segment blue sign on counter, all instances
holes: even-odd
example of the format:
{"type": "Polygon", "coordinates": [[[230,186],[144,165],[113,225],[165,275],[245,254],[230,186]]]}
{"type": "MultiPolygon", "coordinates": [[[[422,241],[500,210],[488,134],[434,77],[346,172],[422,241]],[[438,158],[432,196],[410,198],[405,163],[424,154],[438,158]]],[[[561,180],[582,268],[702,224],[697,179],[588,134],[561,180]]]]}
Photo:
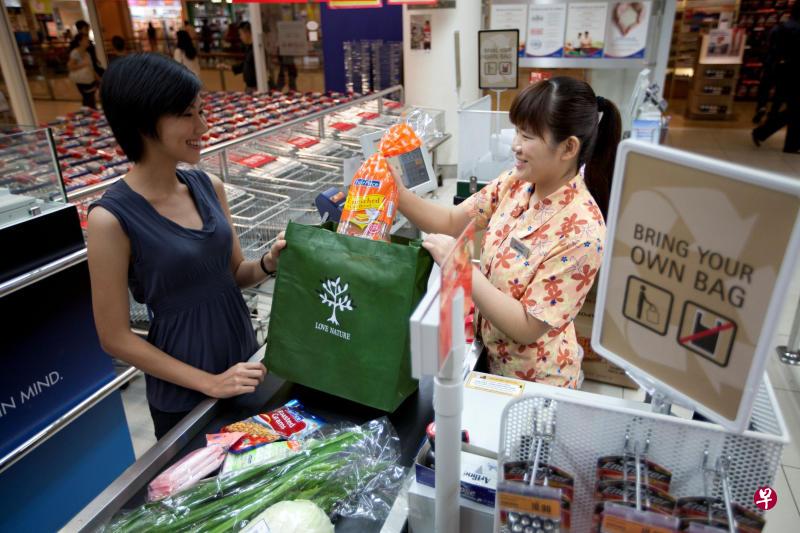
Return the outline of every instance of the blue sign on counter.
{"type": "Polygon", "coordinates": [[[0,457],[4,456],[75,406],[115,377],[111,358],[101,350],[93,321],[89,277],[87,263],[83,261],[24,288],[0,298],[0,314],[3,318],[3,333],[0,337],[0,364],[4,371],[0,373],[0,457]]]}

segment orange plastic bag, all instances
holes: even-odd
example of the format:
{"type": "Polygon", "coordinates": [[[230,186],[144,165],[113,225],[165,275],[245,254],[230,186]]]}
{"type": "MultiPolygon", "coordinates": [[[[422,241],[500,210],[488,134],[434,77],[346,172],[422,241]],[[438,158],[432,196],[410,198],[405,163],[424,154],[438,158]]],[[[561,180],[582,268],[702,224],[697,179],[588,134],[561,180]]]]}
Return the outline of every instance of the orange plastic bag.
{"type": "Polygon", "coordinates": [[[387,160],[414,150],[422,145],[411,127],[406,124],[398,124],[390,128],[381,140],[377,152],[364,162],[356,173],[349,190],[338,228],[337,233],[375,240],[389,241],[391,229],[396,215],[398,191],[387,160]]]}

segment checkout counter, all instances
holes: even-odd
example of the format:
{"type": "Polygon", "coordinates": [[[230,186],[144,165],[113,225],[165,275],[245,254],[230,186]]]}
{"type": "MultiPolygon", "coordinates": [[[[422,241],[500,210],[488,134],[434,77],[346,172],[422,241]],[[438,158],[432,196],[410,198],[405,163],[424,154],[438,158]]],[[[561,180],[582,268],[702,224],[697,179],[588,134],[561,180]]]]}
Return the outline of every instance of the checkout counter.
{"type": "MultiPolygon", "coordinates": [[[[136,508],[145,502],[146,489],[151,480],[169,466],[192,451],[206,445],[205,434],[216,433],[223,426],[281,406],[291,399],[297,399],[312,413],[332,423],[347,422],[359,425],[386,415],[398,435],[400,443],[400,466],[412,468],[415,457],[424,439],[426,426],[433,420],[433,378],[420,379],[419,390],[410,396],[395,412],[390,414],[296,384],[285,381],[270,373],[255,393],[230,400],[206,400],[196,407],[190,414],[115,480],[85,508],[66,525],[67,531],[96,531],[119,512],[136,508]]],[[[383,524],[361,519],[343,518],[336,522],[336,532],[378,532],[383,530],[383,524]]],[[[398,501],[389,518],[405,522],[406,508],[398,501]]],[[[468,363],[474,365],[482,347],[474,344],[469,350],[468,363]]]]}

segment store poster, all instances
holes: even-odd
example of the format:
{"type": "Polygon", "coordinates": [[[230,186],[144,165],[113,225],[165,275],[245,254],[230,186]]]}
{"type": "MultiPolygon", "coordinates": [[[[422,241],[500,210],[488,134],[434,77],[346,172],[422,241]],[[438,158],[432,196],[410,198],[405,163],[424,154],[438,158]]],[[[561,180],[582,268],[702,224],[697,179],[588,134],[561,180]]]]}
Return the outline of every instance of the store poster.
{"type": "Polygon", "coordinates": [[[746,383],[755,361],[759,341],[767,332],[765,321],[779,274],[800,209],[797,196],[636,152],[627,153],[618,214],[610,213],[609,227],[614,231],[610,262],[603,265],[607,278],[599,336],[600,348],[615,355],[728,420],[735,421],[747,390],[746,383]]]}
{"type": "Polygon", "coordinates": [[[410,44],[411,50],[424,51],[431,51],[432,40],[431,15],[411,15],[409,28],[410,34],[410,44]]]}
{"type": "Polygon", "coordinates": [[[519,58],[517,52],[517,45],[519,38],[517,30],[484,30],[478,32],[479,58],[479,88],[484,89],[492,89],[496,90],[513,89],[518,88],[518,68],[519,58]]]}
{"type": "Polygon", "coordinates": [[[566,25],[567,4],[530,4],[529,11],[525,55],[529,57],[563,57],[564,34],[566,25]]]}
{"type": "Polygon", "coordinates": [[[279,52],[281,56],[305,56],[308,52],[309,46],[307,36],[306,23],[302,21],[277,21],[277,33],[279,52]]]}
{"type": "Polygon", "coordinates": [[[524,4],[499,4],[492,5],[490,19],[490,29],[517,29],[519,32],[519,36],[518,56],[523,57],[525,53],[525,44],[528,11],[528,6],[524,4]]]}
{"type": "Polygon", "coordinates": [[[648,28],[651,9],[651,2],[618,2],[611,4],[611,16],[605,49],[604,58],[644,58],[647,44],[648,28]]]}
{"type": "Polygon", "coordinates": [[[585,58],[599,58],[603,57],[608,5],[607,3],[593,2],[595,3],[568,3],[568,12],[566,28],[566,33],[564,37],[564,57],[585,58]]]}

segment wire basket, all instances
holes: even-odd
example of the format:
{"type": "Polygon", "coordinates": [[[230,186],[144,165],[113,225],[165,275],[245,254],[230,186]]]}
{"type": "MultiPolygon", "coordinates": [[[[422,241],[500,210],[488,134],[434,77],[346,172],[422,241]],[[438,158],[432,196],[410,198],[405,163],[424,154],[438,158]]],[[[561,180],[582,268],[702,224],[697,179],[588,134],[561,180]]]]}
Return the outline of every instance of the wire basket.
{"type": "MultiPolygon", "coordinates": [[[[753,503],[753,494],[756,488],[773,484],[783,448],[788,441],[787,433],[773,392],[765,377],[756,398],[749,430],[741,434],[728,433],[718,424],[691,420],[569,397],[569,391],[537,392],[537,396],[524,396],[508,404],[503,413],[501,424],[498,472],[502,479],[505,462],[530,460],[534,433],[532,420],[538,416],[543,399],[556,403],[553,438],[543,448],[540,457],[543,462],[565,470],[575,476],[575,489],[572,504],[572,531],[589,531],[593,515],[597,461],[600,456],[621,454],[627,436],[638,442],[650,441],[648,458],[670,469],[673,473],[670,493],[677,498],[689,496],[705,496],[703,461],[707,453],[710,458],[726,457],[730,460],[729,474],[733,501],[757,513],[763,514],[753,503]]],[[[721,497],[721,488],[716,486],[710,496],[721,497]]]]}

